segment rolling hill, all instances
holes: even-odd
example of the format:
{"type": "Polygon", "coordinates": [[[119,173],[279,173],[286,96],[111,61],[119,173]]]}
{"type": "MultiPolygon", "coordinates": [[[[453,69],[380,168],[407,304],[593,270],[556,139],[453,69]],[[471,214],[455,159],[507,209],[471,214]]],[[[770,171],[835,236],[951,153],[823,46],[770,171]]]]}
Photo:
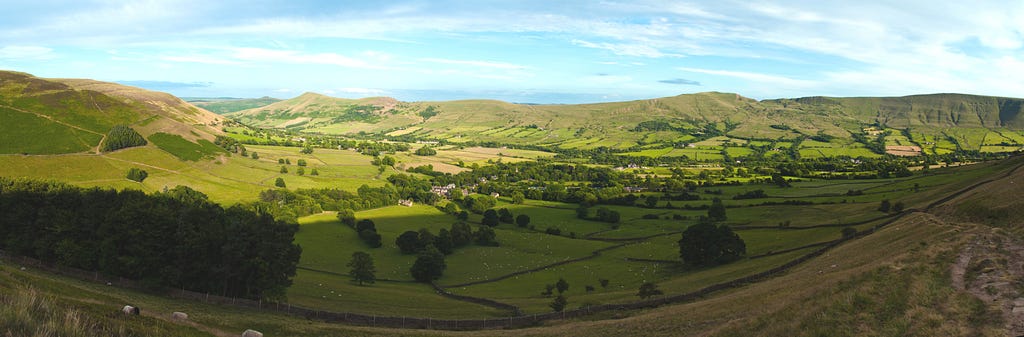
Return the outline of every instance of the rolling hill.
{"type": "Polygon", "coordinates": [[[280,99],[268,97],[247,99],[239,98],[215,98],[183,97],[181,98],[196,106],[200,107],[217,114],[225,114],[250,109],[261,107],[281,101],[280,99]]]}
{"type": "Polygon", "coordinates": [[[954,94],[940,94],[897,97],[832,98],[814,97],[757,101],[732,93],[708,92],[637,101],[572,105],[526,105],[487,100],[472,100],[433,102],[403,102],[383,97],[356,100],[336,98],[310,93],[262,107],[235,112],[226,116],[254,126],[329,134],[385,133],[391,136],[408,136],[454,142],[483,141],[586,149],[600,147],[624,149],[693,142],[718,134],[744,139],[792,140],[802,136],[824,135],[851,142],[853,134],[869,134],[864,129],[870,128],[908,134],[909,138],[895,145],[925,148],[940,147],[979,150],[986,145],[1021,145],[1021,137],[986,134],[1003,130],[1019,131],[1024,129],[1023,99],[954,94]]]}
{"type": "Polygon", "coordinates": [[[127,125],[148,139],[156,135],[195,144],[204,141],[209,142],[222,133],[217,127],[223,118],[214,114],[191,105],[171,95],[117,84],[83,79],[44,79],[18,72],[0,72],[0,113],[7,122],[0,124],[0,153],[15,154],[67,154],[99,151],[99,145],[105,134],[116,125],[127,125]]]}

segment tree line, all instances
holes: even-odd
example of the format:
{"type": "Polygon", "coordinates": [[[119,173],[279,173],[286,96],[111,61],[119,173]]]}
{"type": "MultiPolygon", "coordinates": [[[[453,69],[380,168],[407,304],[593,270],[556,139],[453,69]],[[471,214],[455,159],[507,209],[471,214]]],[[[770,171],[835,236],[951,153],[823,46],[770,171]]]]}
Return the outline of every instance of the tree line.
{"type": "Polygon", "coordinates": [[[140,281],[149,286],[163,286],[244,298],[280,298],[291,283],[302,249],[292,242],[299,226],[278,221],[255,205],[236,205],[226,209],[208,200],[204,194],[183,186],[148,195],[138,190],[86,189],[59,183],[0,178],[0,248],[12,253],[62,265],[140,281]]]}

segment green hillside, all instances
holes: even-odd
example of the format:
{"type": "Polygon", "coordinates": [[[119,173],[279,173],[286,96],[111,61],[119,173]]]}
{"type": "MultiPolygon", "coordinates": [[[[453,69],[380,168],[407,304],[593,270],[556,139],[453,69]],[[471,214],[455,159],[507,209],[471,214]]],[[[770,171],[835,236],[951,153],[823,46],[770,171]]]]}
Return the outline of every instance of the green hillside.
{"type": "Polygon", "coordinates": [[[171,95],[110,83],[79,79],[42,79],[23,73],[0,71],[0,115],[5,123],[0,123],[0,154],[57,154],[91,152],[99,152],[101,140],[115,125],[127,125],[145,137],[158,133],[174,134],[193,142],[203,139],[212,141],[221,131],[217,129],[221,119],[212,113],[195,107],[171,95]]]}
{"type": "Polygon", "coordinates": [[[723,135],[749,149],[748,141],[788,141],[811,138],[823,143],[799,145],[801,153],[812,157],[871,153],[871,141],[880,142],[874,153],[901,151],[931,154],[944,154],[958,149],[988,152],[1014,151],[1024,145],[1022,138],[1024,100],[1019,99],[955,94],[940,94],[899,97],[859,98],[814,97],[757,101],[736,94],[710,92],[636,101],[571,105],[526,105],[487,100],[472,100],[433,102],[400,102],[389,98],[343,99],[310,93],[262,107],[227,115],[251,126],[335,135],[378,134],[405,139],[442,140],[452,143],[489,142],[567,149],[590,149],[605,147],[622,151],[665,150],[654,156],[668,155],[670,148],[684,148],[696,142],[696,148],[716,153],[729,150],[719,143],[699,145],[701,141],[723,135]]]}
{"type": "Polygon", "coordinates": [[[183,97],[183,99],[192,104],[217,114],[225,114],[250,109],[257,108],[272,104],[281,101],[280,99],[265,96],[260,98],[245,99],[235,98],[207,98],[183,97]]]}

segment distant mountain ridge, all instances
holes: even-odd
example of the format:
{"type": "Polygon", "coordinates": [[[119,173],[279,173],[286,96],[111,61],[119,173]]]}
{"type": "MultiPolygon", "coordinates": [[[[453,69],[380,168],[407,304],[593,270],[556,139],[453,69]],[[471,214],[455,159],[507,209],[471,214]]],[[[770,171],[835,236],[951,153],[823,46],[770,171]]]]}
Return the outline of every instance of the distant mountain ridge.
{"type": "Polygon", "coordinates": [[[970,139],[954,129],[1024,130],[1024,99],[958,94],[934,94],[897,97],[809,97],[758,101],[733,93],[705,92],[636,101],[568,105],[516,104],[491,100],[471,100],[424,102],[403,102],[387,97],[344,99],[309,93],[261,107],[236,112],[227,116],[254,126],[331,134],[382,133],[459,141],[493,141],[576,148],[580,139],[594,140],[583,147],[629,148],[659,142],[686,141],[686,136],[713,129],[727,135],[747,139],[791,139],[818,134],[847,139],[871,126],[901,130],[918,134],[923,138],[960,138],[969,146],[980,147],[984,139],[970,139]],[[638,134],[642,123],[661,123],[663,127],[652,129],[654,135],[638,134]]]}

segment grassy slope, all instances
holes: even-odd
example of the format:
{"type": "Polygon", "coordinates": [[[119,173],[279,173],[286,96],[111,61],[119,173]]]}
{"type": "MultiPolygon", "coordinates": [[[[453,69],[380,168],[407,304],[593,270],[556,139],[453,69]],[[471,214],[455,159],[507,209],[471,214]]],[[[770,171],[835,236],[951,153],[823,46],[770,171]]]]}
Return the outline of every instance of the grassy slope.
{"type": "Polygon", "coordinates": [[[225,114],[250,109],[257,108],[272,104],[282,100],[269,97],[261,97],[263,98],[243,99],[221,99],[193,98],[186,99],[188,102],[196,106],[200,107],[217,114],[225,114]]]}
{"type": "MultiPolygon", "coordinates": [[[[729,134],[734,136],[776,139],[823,133],[848,140],[851,132],[860,133],[863,126],[878,122],[894,128],[909,128],[922,139],[907,140],[908,145],[934,140],[925,137],[945,139],[947,135],[957,138],[966,149],[979,149],[989,129],[1008,128],[1018,130],[1024,126],[1020,112],[1024,103],[1019,99],[951,94],[944,94],[878,98],[809,98],[757,101],[734,94],[712,92],[636,101],[572,105],[525,105],[487,100],[403,103],[380,98],[357,100],[340,99],[314,94],[307,94],[264,107],[244,111],[231,115],[249,123],[269,127],[281,127],[304,117],[309,123],[300,127],[309,131],[340,134],[360,132],[391,131],[392,135],[406,134],[445,139],[455,142],[474,140],[556,145],[567,148],[592,148],[603,146],[623,148],[637,145],[641,142],[685,141],[682,134],[670,131],[653,134],[628,131],[642,121],[666,121],[676,126],[694,129],[708,123],[717,123],[722,130],[726,121],[738,123],[738,127],[729,134]],[[326,116],[334,116],[338,110],[354,104],[376,104],[394,109],[382,114],[379,121],[332,124],[326,116]],[[440,113],[425,120],[416,114],[430,106],[440,113]],[[770,125],[787,125],[791,130],[774,129],[770,125]]],[[[838,149],[807,151],[809,157],[841,154],[866,155],[859,146],[839,142],[830,146],[838,149]]],[[[719,152],[714,145],[709,152],[719,152]]]]}

